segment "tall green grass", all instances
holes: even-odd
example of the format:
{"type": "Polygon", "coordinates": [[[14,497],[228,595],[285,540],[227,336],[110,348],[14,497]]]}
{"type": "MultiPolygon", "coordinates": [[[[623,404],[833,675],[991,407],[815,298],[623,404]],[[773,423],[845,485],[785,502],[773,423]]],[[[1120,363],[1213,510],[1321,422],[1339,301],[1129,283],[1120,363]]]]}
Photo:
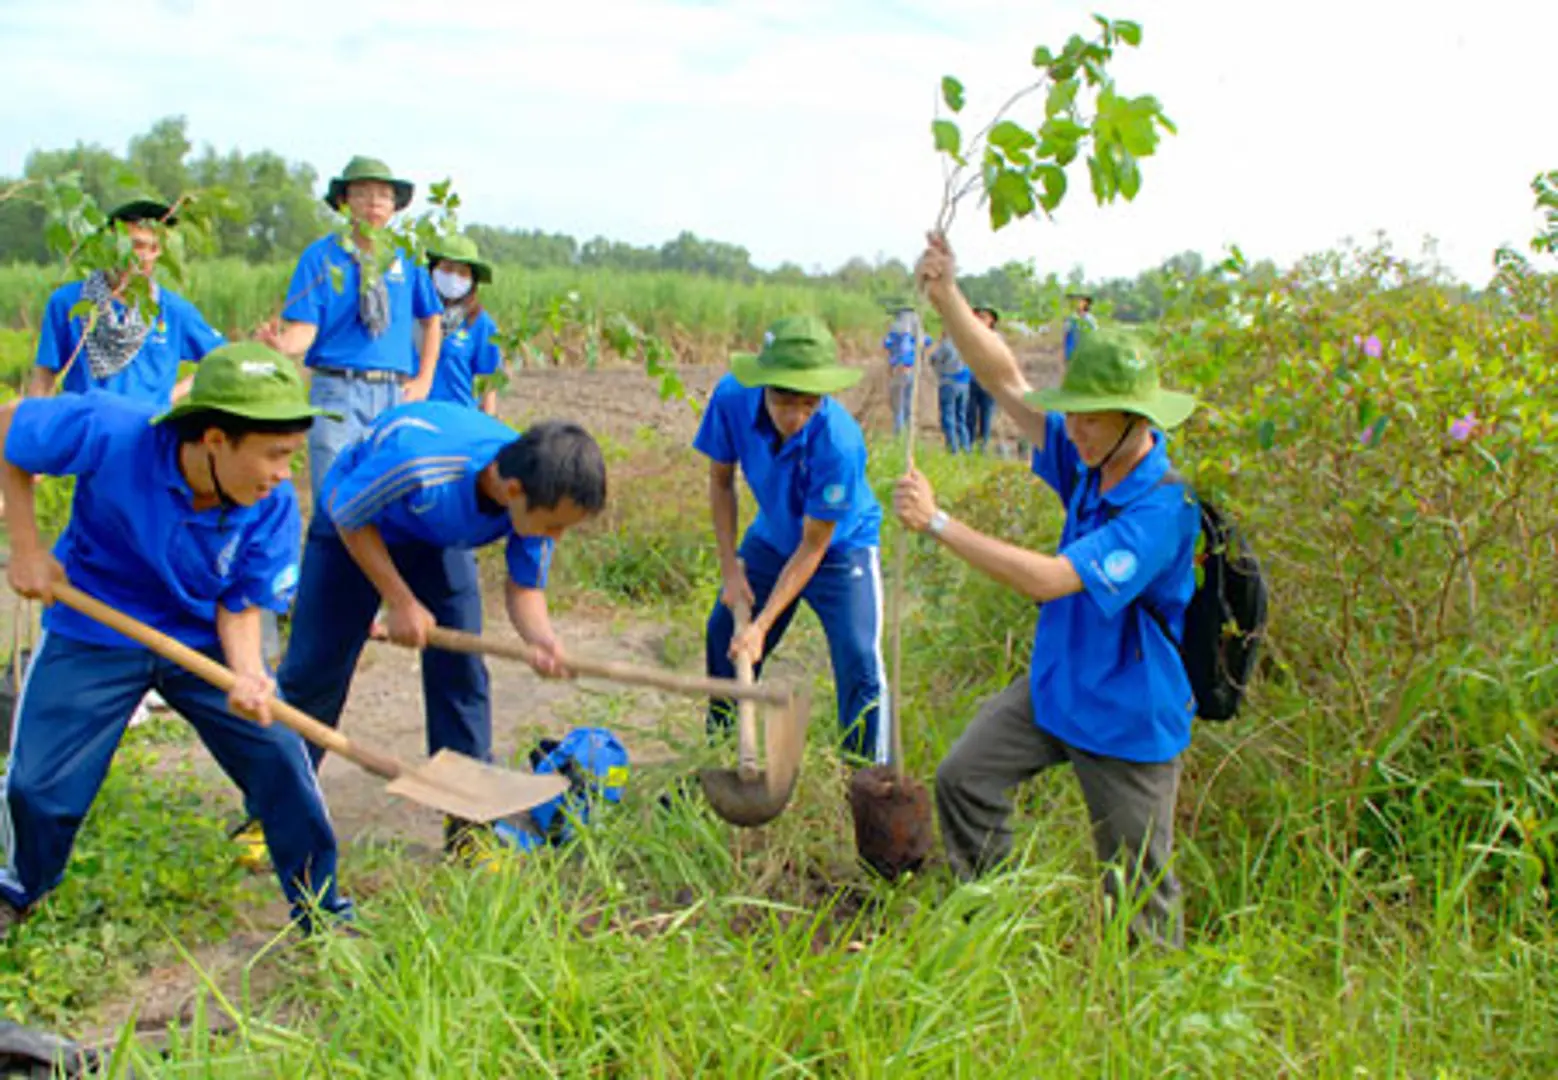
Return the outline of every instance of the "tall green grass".
{"type": "MultiPolygon", "coordinates": [[[[660,810],[654,801],[687,767],[729,756],[701,745],[696,703],[674,704],[654,720],[685,756],[676,769],[637,769],[626,801],[571,851],[516,858],[489,875],[404,864],[396,888],[362,904],[365,940],[323,940],[301,954],[281,996],[210,1004],[237,1022],[235,1036],[177,1036],[168,1069],[238,1075],[666,1077],[1387,1076],[1541,1076],[1558,1046],[1558,943],[1545,890],[1510,831],[1512,817],[1558,811],[1558,775],[1512,742],[1491,745],[1471,803],[1428,789],[1395,828],[1414,842],[1410,852],[1358,846],[1326,745],[1297,754],[1285,731],[1304,722],[1307,704],[1279,685],[1264,691],[1254,716],[1226,728],[1199,727],[1180,798],[1179,871],[1187,889],[1188,949],[1176,955],[1128,948],[1124,913],[1103,908],[1081,798],[1063,770],[1022,789],[1015,818],[1021,856],[1003,876],[959,886],[937,865],[896,888],[875,882],[854,864],[824,643],[814,619],[801,616],[772,672],[813,682],[814,710],[803,780],[791,809],[758,834],[731,831],[696,800],[660,810]]],[[[717,589],[699,468],[655,448],[612,447],[613,468],[634,472],[603,523],[561,544],[555,576],[574,596],[667,620],[671,661],[697,666],[702,618],[717,589]]],[[[920,539],[912,540],[904,706],[909,770],[925,778],[982,698],[1025,670],[1033,609],[920,539]]],[[[927,453],[921,460],[947,505],[982,527],[1039,548],[1055,540],[1060,512],[1020,465],[927,453]]],[[[622,701],[588,694],[571,723],[620,723],[622,701]]],[[[898,463],[892,450],[873,455],[871,480],[885,497],[898,463]]],[[[1553,691],[1539,674],[1528,704],[1553,691]]]]}
{"type": "MultiPolygon", "coordinates": [[[[823,317],[851,347],[861,350],[873,347],[886,323],[883,309],[871,295],[835,288],[765,283],[746,284],[684,274],[498,268],[495,283],[482,289],[481,299],[504,331],[546,332],[552,323],[589,327],[599,320],[620,315],[676,346],[683,356],[710,351],[721,358],[731,345],[755,346],[768,325],[783,314],[812,313],[823,317]]],[[[185,293],[216,327],[231,335],[244,335],[278,314],[286,297],[292,267],[223,260],[191,264],[185,293]]],[[[37,327],[50,292],[60,283],[52,267],[0,266],[0,326],[22,329],[37,327]]]]}

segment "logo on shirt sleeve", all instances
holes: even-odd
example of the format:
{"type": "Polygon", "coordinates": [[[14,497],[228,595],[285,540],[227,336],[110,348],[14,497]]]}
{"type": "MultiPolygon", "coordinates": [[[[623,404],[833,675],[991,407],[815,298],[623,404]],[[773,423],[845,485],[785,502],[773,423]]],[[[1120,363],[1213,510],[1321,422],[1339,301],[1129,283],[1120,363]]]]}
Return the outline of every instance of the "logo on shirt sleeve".
{"type": "Polygon", "coordinates": [[[823,491],[823,500],[829,507],[838,507],[844,503],[846,492],[843,484],[832,484],[826,486],[823,491]]]}
{"type": "Polygon", "coordinates": [[[1126,584],[1136,575],[1138,563],[1133,552],[1123,549],[1115,549],[1104,557],[1102,567],[1105,577],[1114,584],[1126,584]]]}
{"type": "Polygon", "coordinates": [[[276,598],[282,600],[289,600],[299,580],[299,568],[297,563],[291,563],[276,574],[271,583],[271,591],[276,598]]]}

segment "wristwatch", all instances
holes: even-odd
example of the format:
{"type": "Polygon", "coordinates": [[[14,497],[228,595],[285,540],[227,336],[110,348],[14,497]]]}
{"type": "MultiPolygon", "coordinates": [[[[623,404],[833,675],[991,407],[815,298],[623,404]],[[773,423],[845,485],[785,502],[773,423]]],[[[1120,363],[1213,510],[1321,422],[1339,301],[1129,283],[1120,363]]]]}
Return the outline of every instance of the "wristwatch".
{"type": "Polygon", "coordinates": [[[934,536],[938,536],[943,532],[950,520],[949,516],[943,510],[937,509],[932,515],[928,523],[927,531],[934,536]]]}

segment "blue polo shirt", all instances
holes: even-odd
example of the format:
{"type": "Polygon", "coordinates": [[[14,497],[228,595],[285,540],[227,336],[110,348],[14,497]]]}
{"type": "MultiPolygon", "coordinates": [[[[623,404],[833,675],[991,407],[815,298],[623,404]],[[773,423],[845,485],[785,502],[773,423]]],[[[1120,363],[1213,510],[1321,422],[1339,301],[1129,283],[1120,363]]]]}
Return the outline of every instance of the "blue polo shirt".
{"type": "Polygon", "coordinates": [[[1083,592],[1042,604],[1036,629],[1030,678],[1037,725],[1069,744],[1096,754],[1138,762],[1167,762],[1187,747],[1196,704],[1175,644],[1166,637],[1144,605],[1158,612],[1178,639],[1194,585],[1192,562],[1200,525],[1199,508],[1181,483],[1160,483],[1170,468],[1161,431],[1153,430],[1154,448],[1118,485],[1103,494],[1065,432],[1063,415],[1052,413],[1047,416],[1045,447],[1033,455],[1033,470],[1069,508],[1058,553],[1070,562],[1083,582],[1083,592]]]}
{"type": "Polygon", "coordinates": [[[501,354],[495,339],[499,330],[491,316],[484,309],[475,320],[455,331],[445,333],[429,400],[448,401],[470,407],[477,405],[474,393],[475,376],[494,374],[501,366],[501,354]]]}
{"type": "MultiPolygon", "coordinates": [[[[912,367],[916,360],[918,345],[917,334],[894,330],[889,332],[883,339],[882,347],[888,353],[891,365],[901,367],[912,367]]],[[[934,342],[933,337],[925,336],[922,343],[929,348],[934,342]]]]}
{"type": "Polygon", "coordinates": [[[107,379],[93,378],[85,347],[80,344],[88,320],[83,316],[72,318],[69,311],[80,302],[84,282],[73,282],[56,289],[45,308],[36,356],[37,365],[57,373],[70,362],[61,390],[80,394],[94,388],[106,390],[131,399],[165,407],[170,404],[181,361],[198,361],[225,342],[224,336],[211,327],[192,303],[170,290],[159,287],[158,315],[133,359],[123,369],[107,379]]]}
{"type": "Polygon", "coordinates": [[[844,407],[826,396],[803,429],[782,445],[763,402],[763,388],[743,386],[729,373],[717,385],[706,408],[692,446],[718,464],[738,464],[760,509],[747,534],[763,541],[786,557],[799,547],[805,518],[836,523],[830,550],[841,551],[878,545],[882,511],[866,479],[867,450],[860,426],[844,407]]]}
{"type": "Polygon", "coordinates": [[[546,587],[554,544],[549,537],[515,535],[508,511],[478,495],[477,476],[520,433],[502,422],[470,408],[448,402],[423,401],[400,405],[381,414],[365,434],[340,453],[321,486],[320,503],[336,528],[350,531],[375,524],[386,544],[420,543],[442,548],[474,549],[507,537],[506,562],[511,579],[521,587],[541,589],[546,587]]]}
{"type": "Polygon", "coordinates": [[[319,330],[305,357],[306,366],[362,370],[387,370],[413,377],[421,367],[414,322],[443,312],[427,269],[400,251],[385,274],[391,313],[390,324],[378,338],[370,337],[358,314],[361,275],[356,261],[336,236],[330,235],[315,242],[303,251],[288,288],[288,300],[282,314],[284,320],[313,325],[319,330]],[[334,282],[339,277],[339,292],[334,282]]]}
{"type": "MultiPolygon", "coordinates": [[[[17,407],[4,450],[6,461],[30,473],[76,477],[70,520],[53,550],[72,585],[196,649],[219,646],[215,623],[218,604],[234,613],[257,607],[285,613],[297,584],[301,523],[295,490],[288,480],[253,506],[194,510],[192,490],[178,464],[178,439],[169,427],[150,424],[155,408],[103,391],[24,400],[17,407]]],[[[42,623],[47,631],[91,644],[140,648],[137,644],[62,604],[47,608],[42,623]]]]}

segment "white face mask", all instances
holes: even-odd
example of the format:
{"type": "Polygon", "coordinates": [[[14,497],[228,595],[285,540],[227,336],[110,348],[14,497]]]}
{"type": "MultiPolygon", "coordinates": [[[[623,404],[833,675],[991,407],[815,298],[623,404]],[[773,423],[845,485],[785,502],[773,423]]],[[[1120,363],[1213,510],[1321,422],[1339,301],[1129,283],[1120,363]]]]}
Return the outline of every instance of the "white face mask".
{"type": "Polygon", "coordinates": [[[460,300],[467,296],[471,290],[473,282],[471,278],[455,272],[443,269],[434,270],[432,277],[435,287],[440,296],[446,300],[460,300]]]}

